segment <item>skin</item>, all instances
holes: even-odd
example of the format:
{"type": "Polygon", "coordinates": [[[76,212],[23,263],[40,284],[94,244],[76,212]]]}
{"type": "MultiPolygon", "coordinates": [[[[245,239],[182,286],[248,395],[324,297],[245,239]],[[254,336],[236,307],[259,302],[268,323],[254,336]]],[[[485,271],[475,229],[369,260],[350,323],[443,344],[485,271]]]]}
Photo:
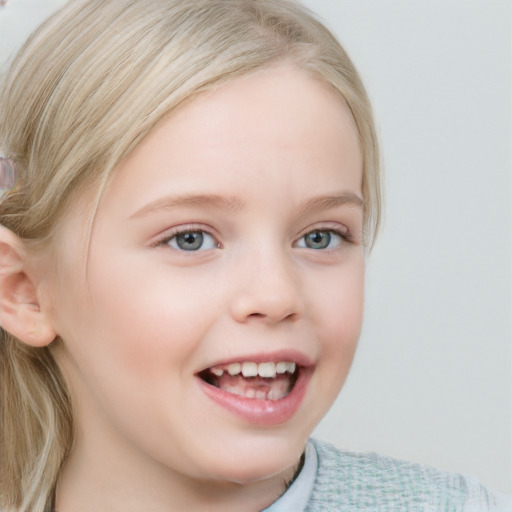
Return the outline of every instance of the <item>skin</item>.
{"type": "Polygon", "coordinates": [[[46,283],[51,310],[48,321],[62,340],[52,349],[70,387],[76,415],[76,440],[57,487],[57,508],[60,512],[209,510],[214,511],[260,510],[276,500],[293,474],[309,436],[334,401],[349,371],[360,332],[363,310],[364,258],[361,198],[362,159],[356,131],[344,103],[334,90],[284,62],[245,78],[237,79],[188,103],[163,121],[118,167],[97,211],[84,274],[82,244],[86,237],[85,206],[77,202],[65,216],[54,241],[58,269],[46,283]],[[244,360],[282,350],[297,351],[312,362],[314,370],[301,406],[289,421],[270,426],[254,425],[213,402],[198,386],[197,372],[228,358],[244,360]],[[198,251],[184,251],[176,247],[176,228],[207,232],[204,245],[198,251]],[[330,231],[332,245],[319,249],[305,246],[305,234],[317,230],[330,231]],[[316,200],[333,196],[349,197],[349,202],[316,200]],[[186,195],[197,198],[176,201],[186,195]]]}

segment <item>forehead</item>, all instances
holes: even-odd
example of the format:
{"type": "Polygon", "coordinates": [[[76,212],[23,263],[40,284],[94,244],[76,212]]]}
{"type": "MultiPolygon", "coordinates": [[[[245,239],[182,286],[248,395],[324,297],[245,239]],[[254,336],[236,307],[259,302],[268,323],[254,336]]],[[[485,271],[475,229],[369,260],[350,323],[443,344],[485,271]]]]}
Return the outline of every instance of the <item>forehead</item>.
{"type": "Polygon", "coordinates": [[[156,193],[162,181],[172,178],[176,188],[180,182],[200,175],[202,185],[219,185],[219,178],[227,180],[247,179],[249,173],[256,179],[287,177],[282,166],[291,165],[296,173],[287,173],[291,180],[302,172],[338,162],[340,167],[356,169],[352,186],[359,189],[362,170],[362,160],[358,137],[352,117],[341,95],[329,85],[290,65],[281,64],[229,82],[213,91],[208,91],[175,111],[155,128],[118,167],[113,183],[113,187],[125,187],[136,191],[142,203],[156,193]],[[137,176],[133,173],[132,168],[151,170],[144,177],[142,172],[137,176]],[[155,179],[151,183],[144,181],[139,188],[135,187],[135,180],[149,180],[150,175],[155,179]],[[231,169],[231,173],[214,173],[214,165],[216,171],[231,169]]]}

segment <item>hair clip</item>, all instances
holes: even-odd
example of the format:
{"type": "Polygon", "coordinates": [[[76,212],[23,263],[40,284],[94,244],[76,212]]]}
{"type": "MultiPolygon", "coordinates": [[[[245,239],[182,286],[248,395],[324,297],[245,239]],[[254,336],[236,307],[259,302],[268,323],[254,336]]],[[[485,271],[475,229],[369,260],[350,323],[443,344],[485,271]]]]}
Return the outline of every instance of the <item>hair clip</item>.
{"type": "Polygon", "coordinates": [[[14,187],[16,183],[17,179],[17,168],[16,163],[13,159],[5,157],[0,157],[0,190],[8,190],[14,187]]]}

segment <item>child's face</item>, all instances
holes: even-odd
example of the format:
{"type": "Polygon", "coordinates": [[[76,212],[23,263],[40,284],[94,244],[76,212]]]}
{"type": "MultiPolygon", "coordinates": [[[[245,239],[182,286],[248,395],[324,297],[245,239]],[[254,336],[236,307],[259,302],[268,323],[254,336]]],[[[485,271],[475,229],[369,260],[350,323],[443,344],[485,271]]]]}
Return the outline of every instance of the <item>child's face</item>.
{"type": "Polygon", "coordinates": [[[189,103],[164,121],[121,163],[100,204],[90,240],[86,280],[80,269],[84,255],[79,251],[87,226],[78,206],[68,215],[58,235],[59,272],[55,285],[54,327],[64,341],[55,354],[72,390],[79,441],[70,460],[84,451],[123,472],[136,467],[194,478],[245,482],[277,475],[295,465],[311,432],[332,404],[349,371],[360,330],[363,306],[364,263],[361,192],[362,158],[354,125],[337,92],[285,64],[236,80],[189,103]],[[249,376],[259,362],[263,377],[235,376],[238,362],[249,376]]]}

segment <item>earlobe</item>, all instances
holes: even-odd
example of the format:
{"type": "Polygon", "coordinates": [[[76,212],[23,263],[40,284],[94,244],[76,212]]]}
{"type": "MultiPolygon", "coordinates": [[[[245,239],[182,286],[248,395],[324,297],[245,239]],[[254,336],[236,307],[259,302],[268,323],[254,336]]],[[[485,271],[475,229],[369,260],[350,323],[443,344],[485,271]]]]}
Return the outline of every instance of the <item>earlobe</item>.
{"type": "Polygon", "coordinates": [[[29,270],[27,253],[20,239],[12,231],[0,225],[0,324],[2,328],[13,335],[21,341],[31,346],[38,347],[49,345],[55,338],[56,334],[44,309],[40,303],[40,299],[38,295],[38,282],[29,270]]]}

